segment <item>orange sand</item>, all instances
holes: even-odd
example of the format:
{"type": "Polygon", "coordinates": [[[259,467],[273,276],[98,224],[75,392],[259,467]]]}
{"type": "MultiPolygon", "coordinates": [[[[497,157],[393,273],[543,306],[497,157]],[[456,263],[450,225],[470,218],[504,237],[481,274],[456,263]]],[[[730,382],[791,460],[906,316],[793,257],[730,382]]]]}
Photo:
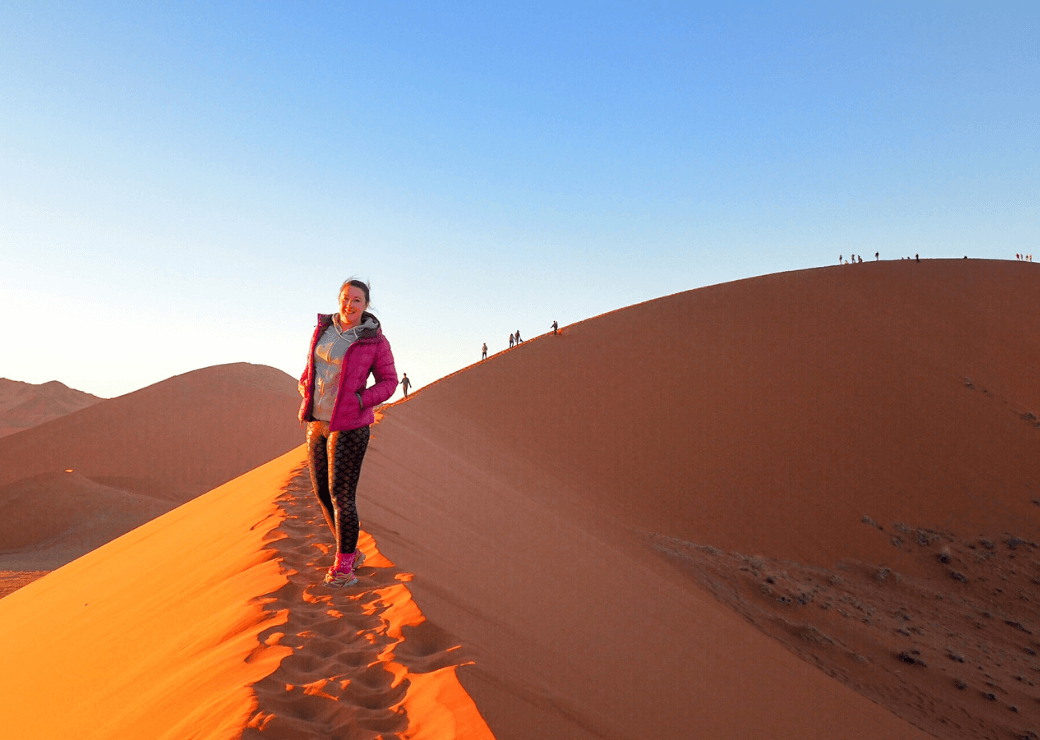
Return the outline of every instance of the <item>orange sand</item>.
{"type": "Polygon", "coordinates": [[[151,737],[316,738],[320,737],[629,738],[1027,738],[1040,727],[1036,654],[1040,653],[1040,391],[1034,379],[1040,353],[1040,272],[1031,264],[950,260],[865,264],[776,275],[691,291],[607,314],[530,341],[423,389],[388,409],[374,430],[358,493],[367,561],[357,587],[335,592],[317,584],[330,559],[329,536],[310,494],[299,448],[0,600],[0,701],[22,736],[151,737]],[[58,700],[51,692],[57,670],[63,684],[58,700]]]}
{"type": "Polygon", "coordinates": [[[376,729],[394,727],[402,738],[456,737],[483,740],[492,736],[456,677],[458,645],[446,641],[428,626],[405,585],[411,578],[381,556],[369,535],[361,539],[370,561],[363,566],[366,584],[337,591],[320,585],[328,547],[314,544],[329,537],[307,487],[301,447],[155,520],[0,600],[0,656],[0,696],[5,732],[16,738],[239,738],[377,737],[376,729]],[[405,650],[405,635],[414,636],[405,650]]]}
{"type": "Polygon", "coordinates": [[[299,458],[291,452],[139,528],[0,600],[0,654],[4,657],[0,681],[5,731],[12,737],[55,738],[121,738],[234,737],[254,707],[249,684],[271,672],[288,651],[284,647],[258,645],[257,635],[269,626],[285,622],[284,612],[266,610],[261,598],[286,582],[267,540],[282,518],[274,500],[299,458]]]}

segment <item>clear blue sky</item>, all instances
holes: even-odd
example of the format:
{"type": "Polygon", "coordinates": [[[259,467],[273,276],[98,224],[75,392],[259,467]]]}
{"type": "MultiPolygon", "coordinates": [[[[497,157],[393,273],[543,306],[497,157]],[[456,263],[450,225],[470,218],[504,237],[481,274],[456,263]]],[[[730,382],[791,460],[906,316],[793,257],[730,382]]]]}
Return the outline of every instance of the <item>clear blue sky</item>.
{"type": "Polygon", "coordinates": [[[36,383],[54,379],[107,398],[189,370],[237,360],[268,364],[298,376],[316,311],[333,311],[338,284],[352,274],[371,280],[374,303],[402,370],[419,387],[477,360],[482,342],[495,352],[517,328],[523,337],[661,295],[761,274],[837,263],[838,255],[1007,258],[1040,251],[1040,7],[1035,3],[895,3],[836,9],[832,3],[395,2],[77,3],[5,0],[0,10],[0,376],[36,383]]]}

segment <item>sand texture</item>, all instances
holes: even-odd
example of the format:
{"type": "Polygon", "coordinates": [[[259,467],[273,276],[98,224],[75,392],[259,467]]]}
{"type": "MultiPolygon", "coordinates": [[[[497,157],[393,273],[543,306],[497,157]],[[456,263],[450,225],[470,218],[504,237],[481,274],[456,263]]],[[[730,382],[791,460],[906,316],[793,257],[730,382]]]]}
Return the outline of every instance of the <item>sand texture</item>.
{"type": "Polygon", "coordinates": [[[1040,272],[1031,264],[970,261],[903,261],[786,273],[697,290],[616,311],[526,342],[425,388],[386,409],[374,429],[358,492],[366,560],[358,586],[336,591],[320,585],[332,541],[309,491],[301,447],[178,508],[0,600],[0,710],[19,736],[201,738],[648,738],[1035,738],[1040,732],[1040,391],[1034,377],[1040,354],[1040,272]],[[75,684],[56,702],[50,689],[56,671],[75,684]]]}
{"type": "Polygon", "coordinates": [[[526,343],[424,389],[386,411],[364,471],[361,509],[384,554],[416,575],[412,590],[429,619],[467,642],[477,669],[461,676],[497,737],[886,737],[1005,738],[1040,732],[1040,586],[1040,432],[1039,427],[1040,271],[1020,262],[937,261],[866,264],[769,276],[692,291],[607,314],[526,343]]]}
{"type": "Polygon", "coordinates": [[[471,662],[457,642],[426,620],[407,590],[411,576],[380,555],[372,538],[363,534],[360,545],[369,557],[360,570],[362,582],[348,589],[330,589],[320,583],[330,560],[328,531],[311,493],[302,447],[297,449],[151,522],[0,600],[0,711],[3,737],[112,739],[241,738],[455,738],[484,740],[492,737],[473,702],[460,685],[455,670],[471,662]]]}
{"type": "Polygon", "coordinates": [[[75,411],[92,405],[103,400],[97,396],[70,388],[55,380],[41,384],[33,384],[0,378],[0,437],[16,433],[75,411]]]}
{"type": "Polygon", "coordinates": [[[203,369],[175,377],[121,397],[103,401],[0,440],[0,568],[15,570],[53,569],[148,520],[299,445],[303,434],[295,416],[299,400],[295,380],[277,369],[241,363],[203,369]]]}

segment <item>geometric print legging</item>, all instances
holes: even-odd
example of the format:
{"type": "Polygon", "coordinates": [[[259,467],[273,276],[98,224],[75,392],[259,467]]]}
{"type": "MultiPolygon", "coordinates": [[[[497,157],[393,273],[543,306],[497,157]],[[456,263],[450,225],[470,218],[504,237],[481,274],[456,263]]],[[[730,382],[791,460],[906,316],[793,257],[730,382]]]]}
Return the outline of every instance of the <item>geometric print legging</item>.
{"type": "Polygon", "coordinates": [[[329,422],[310,421],[307,428],[307,444],[308,460],[313,489],[321,505],[326,520],[336,540],[338,553],[353,553],[358,545],[359,523],[355,501],[355,494],[363,460],[370,437],[370,430],[368,426],[346,431],[329,432],[329,422]]]}

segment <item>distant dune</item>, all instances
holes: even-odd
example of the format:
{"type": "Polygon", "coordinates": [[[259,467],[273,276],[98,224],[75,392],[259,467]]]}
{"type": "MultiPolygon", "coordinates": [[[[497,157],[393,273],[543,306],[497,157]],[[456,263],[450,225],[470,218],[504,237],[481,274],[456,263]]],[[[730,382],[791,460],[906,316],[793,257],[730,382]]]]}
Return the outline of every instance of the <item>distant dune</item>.
{"type": "Polygon", "coordinates": [[[72,389],[57,381],[52,381],[38,385],[0,378],[0,438],[32,427],[94,404],[104,399],[88,393],[72,389]]]}
{"type": "Polygon", "coordinates": [[[375,428],[359,489],[363,549],[370,555],[356,587],[334,592],[319,584],[331,543],[308,488],[301,447],[0,600],[0,691],[9,727],[30,729],[45,711],[49,721],[37,738],[64,737],[87,726],[95,737],[233,738],[441,737],[517,739],[787,738],[1026,738],[1040,735],[1040,389],[1035,380],[1040,351],[1040,270],[1029,263],[947,261],[869,263],[774,275],[682,293],[609,313],[531,340],[434,384],[387,408],[375,428]],[[71,703],[40,700],[57,664],[82,687],[71,703]]]}
{"type": "Polygon", "coordinates": [[[0,569],[37,570],[54,568],[106,541],[299,445],[303,435],[295,416],[299,399],[294,378],[271,367],[238,363],[189,372],[115,399],[106,400],[0,440],[0,569]]]}

